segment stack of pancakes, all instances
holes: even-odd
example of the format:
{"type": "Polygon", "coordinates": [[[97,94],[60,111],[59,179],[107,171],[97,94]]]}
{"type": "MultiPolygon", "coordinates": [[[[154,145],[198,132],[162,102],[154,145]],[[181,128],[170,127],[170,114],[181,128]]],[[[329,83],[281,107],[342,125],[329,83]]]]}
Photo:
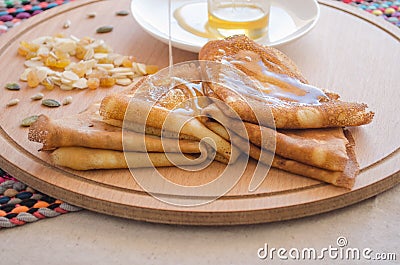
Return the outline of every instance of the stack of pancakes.
{"type": "Polygon", "coordinates": [[[43,150],[54,150],[51,154],[54,164],[79,170],[154,166],[191,165],[203,162],[208,156],[203,154],[212,149],[216,155],[212,158],[223,163],[234,163],[243,151],[252,158],[286,171],[349,188],[353,186],[358,167],[354,152],[354,142],[350,134],[342,127],[363,125],[372,121],[373,113],[366,111],[367,105],[340,101],[338,95],[309,85],[297,67],[287,56],[275,49],[259,45],[244,36],[235,36],[222,40],[212,41],[206,44],[199,53],[199,59],[214,63],[217,67],[196,67],[156,74],[157,79],[151,76],[143,78],[131,90],[105,97],[100,104],[95,104],[83,113],[60,120],[52,120],[43,115],[30,127],[29,140],[43,143],[43,150]]]}

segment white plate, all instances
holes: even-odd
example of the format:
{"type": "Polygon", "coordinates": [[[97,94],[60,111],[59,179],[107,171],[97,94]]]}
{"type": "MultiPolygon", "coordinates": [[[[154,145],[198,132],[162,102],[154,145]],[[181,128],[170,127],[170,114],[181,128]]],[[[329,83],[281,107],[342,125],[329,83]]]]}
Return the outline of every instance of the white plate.
{"type": "MultiPolygon", "coordinates": [[[[277,46],[292,41],[302,36],[311,30],[318,20],[320,11],[319,6],[316,0],[304,0],[300,1],[288,0],[272,0],[269,29],[267,36],[256,41],[262,45],[277,46]]],[[[134,18],[144,30],[156,38],[168,44],[169,19],[168,16],[168,0],[131,0],[131,10],[134,18]]],[[[194,52],[198,52],[201,48],[209,39],[195,35],[187,31],[180,26],[174,16],[171,17],[171,37],[173,46],[185,50],[194,52]]],[[[195,4],[196,12],[191,19],[191,23],[203,25],[207,22],[207,9],[206,0],[171,0],[171,13],[182,7],[195,4]]]]}

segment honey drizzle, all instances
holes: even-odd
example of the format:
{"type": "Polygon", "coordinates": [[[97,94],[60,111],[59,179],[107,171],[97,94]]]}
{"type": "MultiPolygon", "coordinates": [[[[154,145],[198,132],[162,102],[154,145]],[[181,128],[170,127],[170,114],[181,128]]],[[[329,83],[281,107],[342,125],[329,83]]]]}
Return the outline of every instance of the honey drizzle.
{"type": "Polygon", "coordinates": [[[172,13],[171,15],[172,9],[172,0],[169,0],[168,9],[168,45],[169,63],[169,76],[172,77],[173,63],[172,42],[172,32],[171,34],[172,28],[172,13]]]}
{"type": "MultiPolygon", "coordinates": [[[[275,98],[289,102],[294,102],[313,105],[320,104],[320,100],[328,98],[324,92],[318,88],[310,85],[305,84],[294,78],[283,74],[277,74],[269,70],[268,66],[262,59],[260,55],[254,52],[246,50],[242,50],[235,54],[236,55],[222,57],[222,63],[232,65],[242,71],[246,74],[253,77],[261,83],[258,90],[251,86],[245,85],[240,88],[240,91],[249,95],[258,96],[265,98],[269,98],[273,101],[271,98],[275,98]]],[[[228,75],[223,78],[227,81],[228,75]]]]}

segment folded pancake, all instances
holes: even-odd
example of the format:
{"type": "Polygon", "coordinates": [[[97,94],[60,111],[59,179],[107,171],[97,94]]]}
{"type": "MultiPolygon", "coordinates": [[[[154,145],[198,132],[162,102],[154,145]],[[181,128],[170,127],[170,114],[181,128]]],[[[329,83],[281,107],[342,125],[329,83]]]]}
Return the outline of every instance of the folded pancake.
{"type": "Polygon", "coordinates": [[[58,166],[66,167],[77,170],[108,169],[142,168],[147,167],[160,167],[175,166],[170,160],[171,159],[181,166],[186,165],[195,165],[199,163],[199,161],[204,161],[205,159],[196,160],[184,159],[178,154],[170,153],[167,158],[166,153],[154,153],[132,152],[125,152],[112,150],[85,148],[87,147],[61,147],[52,152],[50,155],[53,163],[58,166]]]}
{"type": "Polygon", "coordinates": [[[350,139],[349,140],[345,147],[349,158],[347,159],[343,170],[339,171],[330,170],[315,166],[305,163],[291,159],[286,158],[277,154],[264,149],[263,152],[260,147],[233,133],[228,134],[225,128],[218,122],[209,119],[204,121],[206,126],[223,137],[228,140],[234,139],[233,141],[242,152],[247,152],[250,157],[264,164],[292,173],[303,176],[308,177],[330,183],[340,187],[344,187],[349,189],[353,187],[355,180],[355,178],[359,171],[359,167],[354,152],[354,141],[349,131],[345,131],[346,139],[350,139]],[[249,144],[249,148],[243,148],[248,146],[249,144]]]}
{"type": "MultiPolygon", "coordinates": [[[[316,129],[300,130],[280,130],[276,131],[270,128],[261,126],[247,122],[243,122],[247,135],[239,134],[242,138],[248,139],[254,145],[275,153],[280,156],[306,164],[325,169],[336,171],[344,170],[346,166],[348,158],[346,147],[349,143],[345,136],[341,128],[316,129]]],[[[203,114],[215,120],[219,121],[223,124],[229,124],[236,134],[235,128],[239,128],[241,121],[230,118],[223,113],[215,104],[211,104],[203,110],[203,114]]],[[[208,121],[205,121],[206,126],[214,131],[216,130],[209,127],[214,125],[208,121]]],[[[226,136],[220,135],[224,138],[226,136]]]]}
{"type": "Polygon", "coordinates": [[[236,111],[243,121],[264,125],[262,119],[268,108],[272,113],[276,128],[289,129],[319,128],[355,126],[371,123],[374,113],[367,111],[367,104],[345,102],[338,100],[339,96],[309,85],[296,66],[287,56],[273,48],[259,45],[245,36],[234,36],[221,40],[210,41],[202,48],[198,59],[222,63],[217,71],[213,69],[203,72],[214,82],[208,84],[210,88],[219,98],[236,111]],[[251,84],[244,81],[237,72],[237,68],[252,80],[251,84]]]}
{"type": "Polygon", "coordinates": [[[30,126],[28,137],[30,141],[38,142],[43,144],[42,150],[53,150],[59,147],[85,147],[123,151],[151,152],[184,153],[199,153],[199,141],[187,140],[179,140],[178,146],[175,139],[165,138],[161,141],[160,137],[149,135],[145,135],[131,131],[126,131],[123,133],[121,128],[104,123],[98,112],[99,103],[91,105],[86,111],[79,114],[67,117],[57,120],[53,120],[42,114],[37,121],[30,126]]]}
{"type": "MultiPolygon", "coordinates": [[[[187,140],[198,141],[195,137],[180,133],[181,134],[177,134],[173,132],[166,131],[162,131],[162,129],[149,126],[145,126],[144,130],[145,129],[144,133],[147,135],[152,135],[160,137],[163,136],[169,138],[174,138],[172,139],[178,138],[183,140],[187,140]]],[[[117,127],[123,128],[132,131],[140,133],[143,133],[143,125],[125,120],[125,121],[118,120],[114,119],[103,119],[102,121],[107,124],[117,127]]]]}
{"type": "Polygon", "coordinates": [[[197,68],[191,70],[192,75],[189,81],[181,78],[171,77],[169,76],[177,76],[176,73],[157,73],[157,75],[145,78],[129,91],[125,93],[115,94],[107,96],[102,100],[100,108],[100,115],[106,120],[115,120],[124,121],[124,123],[138,124],[142,125],[144,132],[146,127],[158,128],[163,131],[173,132],[177,135],[182,134],[193,137],[198,140],[206,139],[213,146],[220,155],[232,163],[233,163],[241,153],[237,150],[232,149],[230,143],[204,126],[196,117],[201,114],[201,109],[208,104],[207,99],[202,95],[201,88],[201,83],[190,81],[196,79],[196,75],[199,75],[197,68]]]}

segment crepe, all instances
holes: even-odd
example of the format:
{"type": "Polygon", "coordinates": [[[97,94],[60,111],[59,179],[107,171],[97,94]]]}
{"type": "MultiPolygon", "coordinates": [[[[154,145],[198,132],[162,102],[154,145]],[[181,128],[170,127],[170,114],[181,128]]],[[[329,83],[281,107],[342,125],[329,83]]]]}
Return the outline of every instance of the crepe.
{"type": "Polygon", "coordinates": [[[345,147],[348,158],[345,162],[344,170],[336,171],[322,168],[316,166],[310,165],[309,160],[305,163],[283,157],[277,154],[267,150],[262,151],[260,147],[248,142],[247,140],[233,133],[228,134],[224,127],[216,121],[208,120],[204,122],[209,128],[223,137],[228,140],[234,139],[233,141],[241,151],[245,152],[252,158],[264,164],[292,173],[330,183],[342,187],[350,189],[354,185],[356,176],[359,171],[359,166],[356,159],[354,151],[354,140],[349,131],[346,131],[346,139],[349,139],[345,147]]]}
{"type": "Polygon", "coordinates": [[[259,45],[244,36],[234,36],[224,40],[212,41],[205,45],[200,52],[199,56],[200,66],[187,65],[164,70],[154,75],[143,78],[130,89],[122,93],[106,96],[99,106],[78,115],[58,120],[52,120],[43,115],[30,127],[29,140],[43,143],[43,150],[55,150],[51,155],[54,164],[80,170],[157,166],[174,166],[168,157],[173,158],[176,165],[197,165],[210,157],[210,149],[217,151],[214,160],[227,164],[235,162],[242,152],[264,164],[296,174],[320,180],[342,187],[351,188],[359,169],[354,152],[354,141],[348,131],[344,132],[342,127],[371,123],[374,113],[367,111],[367,105],[340,101],[337,94],[311,86],[291,59],[276,49],[259,45]],[[137,141],[138,137],[145,138],[144,142],[137,141]],[[228,125],[228,132],[221,124],[228,125]],[[160,136],[166,137],[162,143],[160,136]],[[176,154],[181,151],[186,155],[176,154]]]}
{"type": "Polygon", "coordinates": [[[181,133],[179,134],[173,132],[167,131],[166,130],[162,131],[162,129],[149,126],[148,125],[144,126],[140,124],[125,120],[125,121],[118,120],[114,119],[103,119],[102,121],[107,124],[117,127],[123,128],[132,131],[149,135],[152,135],[161,137],[161,136],[169,138],[174,138],[172,139],[178,138],[183,140],[187,140],[198,141],[198,139],[192,136],[181,133]]]}
{"type": "Polygon", "coordinates": [[[352,188],[359,169],[354,152],[354,141],[349,132],[344,133],[342,126],[353,126],[368,123],[372,120],[373,112],[365,112],[366,104],[346,103],[339,101],[339,95],[307,85],[307,81],[298,68],[287,56],[273,48],[260,46],[243,36],[234,36],[224,40],[210,42],[204,46],[199,55],[199,59],[211,60],[220,63],[216,71],[215,67],[206,68],[205,73],[218,81],[211,83],[204,83],[203,88],[204,93],[212,99],[214,103],[203,110],[203,114],[207,115],[211,119],[202,119],[206,126],[226,139],[233,136],[235,140],[239,142],[238,148],[248,153],[250,157],[272,166],[292,173],[317,179],[347,188],[352,188]],[[216,120],[230,125],[231,132],[229,137],[227,131],[216,120]],[[236,131],[238,124],[243,124],[246,128],[245,133],[236,131]],[[233,119],[232,113],[240,116],[241,120],[233,119]],[[249,144],[249,151],[241,148],[249,144]],[[274,130],[275,124],[278,129],[274,130]],[[298,94],[293,92],[303,92],[298,94]]]}
{"type": "Polygon", "coordinates": [[[319,128],[355,126],[371,123],[374,113],[367,111],[367,105],[363,104],[340,101],[338,94],[330,93],[309,85],[296,66],[287,56],[273,48],[262,46],[244,36],[234,36],[221,40],[209,41],[199,52],[199,59],[222,63],[217,71],[213,69],[204,72],[214,82],[209,84],[210,89],[222,100],[234,110],[235,110],[242,120],[257,124],[269,126],[263,123],[263,117],[268,109],[272,113],[276,128],[289,129],[319,128]],[[237,70],[249,77],[252,82],[248,82],[243,80],[237,70]]]}
{"type": "MultiPolygon", "coordinates": [[[[202,95],[201,90],[201,83],[197,83],[179,78],[170,78],[168,73],[160,73],[153,77],[149,77],[144,79],[140,82],[131,90],[126,93],[109,95],[102,100],[100,108],[100,115],[106,120],[119,120],[125,123],[140,124],[143,128],[148,127],[155,128],[165,131],[191,136],[198,140],[204,139],[223,157],[233,163],[241,153],[237,150],[232,149],[230,143],[204,126],[196,117],[201,113],[201,109],[209,103],[202,95]]],[[[194,76],[197,74],[197,69],[190,69],[194,76]]]]}
{"type": "Polygon", "coordinates": [[[187,140],[179,140],[179,146],[175,139],[165,138],[161,141],[160,137],[142,134],[127,130],[123,133],[121,128],[109,125],[103,122],[101,117],[98,113],[99,103],[91,105],[86,111],[79,114],[57,120],[53,120],[44,115],[39,116],[38,120],[32,124],[29,130],[28,139],[31,141],[38,142],[43,144],[42,150],[53,150],[59,147],[85,147],[123,151],[152,152],[161,152],[176,153],[180,152],[187,153],[199,153],[199,141],[187,140]]]}
{"type": "Polygon", "coordinates": [[[203,158],[197,160],[184,158],[179,154],[170,153],[167,158],[166,153],[154,153],[132,152],[125,152],[101,149],[96,149],[81,147],[61,147],[52,152],[51,155],[52,162],[56,165],[73,169],[78,170],[107,169],[143,168],[148,167],[161,167],[174,166],[171,160],[177,161],[176,165],[196,165],[206,160],[203,158]]]}
{"type": "MultiPolygon", "coordinates": [[[[316,129],[300,130],[280,130],[276,131],[270,128],[244,122],[244,126],[246,130],[246,135],[239,133],[242,138],[248,139],[254,145],[275,153],[280,156],[306,164],[325,169],[336,171],[344,170],[349,158],[347,154],[346,147],[349,143],[343,133],[341,128],[316,129]]],[[[215,120],[222,121],[223,124],[228,124],[236,134],[238,132],[234,129],[239,127],[238,123],[242,122],[227,117],[214,103],[203,110],[203,114],[215,120]]],[[[206,126],[215,131],[215,125],[209,121],[205,121],[206,126]]],[[[220,135],[226,139],[226,135],[220,135]]],[[[222,133],[219,129],[218,133],[222,133]]]]}

